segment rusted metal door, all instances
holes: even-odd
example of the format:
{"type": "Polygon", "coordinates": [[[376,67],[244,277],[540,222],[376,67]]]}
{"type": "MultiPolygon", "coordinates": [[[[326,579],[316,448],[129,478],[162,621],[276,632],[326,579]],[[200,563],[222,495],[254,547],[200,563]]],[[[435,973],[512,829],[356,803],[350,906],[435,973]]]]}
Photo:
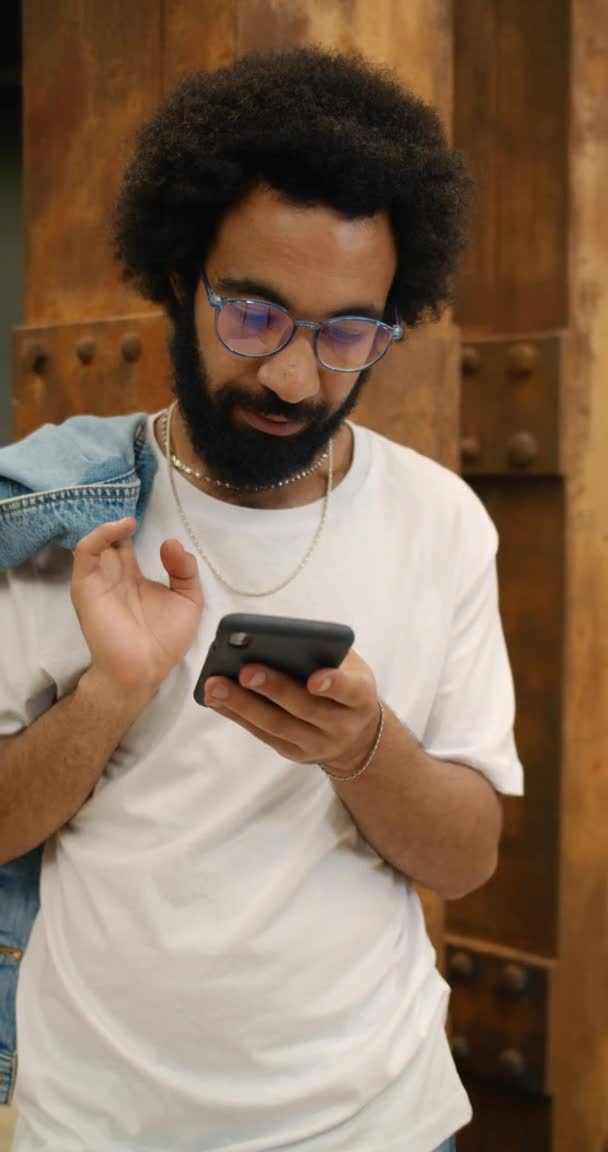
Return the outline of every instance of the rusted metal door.
{"type": "Polygon", "coordinates": [[[499,529],[502,607],[518,696],[517,738],[528,780],[525,803],[507,801],[502,858],[497,876],[485,889],[447,910],[447,970],[452,987],[453,1046],[477,1116],[458,1144],[464,1152],[603,1152],[607,1133],[608,1058],[607,891],[606,787],[608,693],[606,643],[591,633],[586,612],[594,612],[598,628],[608,619],[607,556],[600,538],[608,522],[606,455],[590,434],[589,409],[608,364],[608,346],[596,340],[594,356],[584,344],[599,330],[608,292],[606,226],[596,208],[606,176],[608,36],[605,4],[564,0],[461,0],[454,8],[455,138],[474,170],[478,191],[475,237],[460,280],[456,317],[462,328],[461,458],[463,472],[486,504],[499,529]],[[604,592],[595,583],[602,572],[604,592]]]}

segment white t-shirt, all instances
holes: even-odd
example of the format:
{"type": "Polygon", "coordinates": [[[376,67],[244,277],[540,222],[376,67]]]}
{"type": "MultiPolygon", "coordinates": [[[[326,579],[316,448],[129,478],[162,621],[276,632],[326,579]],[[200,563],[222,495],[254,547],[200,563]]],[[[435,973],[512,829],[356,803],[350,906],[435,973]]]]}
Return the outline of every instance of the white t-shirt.
{"type": "MultiPolygon", "coordinates": [[[[435,756],[472,765],[504,793],[520,793],[523,776],[512,739],[513,693],[497,607],[494,528],[477,498],[458,477],[415,453],[356,426],[354,466],[332,496],[321,544],[297,579],[281,592],[257,602],[229,594],[200,562],[206,606],[193,647],[127,733],[83,809],[45,848],[40,910],[22,966],[18,1000],[17,1152],[429,1152],[470,1119],[470,1107],[452,1062],[444,1031],[448,988],[437,971],[416,891],[365,843],[322,769],[287,762],[236,725],[193,702],[192,689],[221,615],[237,610],[338,620],[354,627],[357,651],[373,668],[381,696],[435,756]]],[[[0,595],[0,733],[16,733],[74,687],[89,658],[69,596],[70,558],[54,549],[2,580],[0,595]]],[[[236,507],[202,494],[176,474],[185,511],[202,545],[225,575],[239,587],[271,587],[292,570],[315,532],[321,505],[269,512],[236,507]]],[[[164,580],[158,546],[169,536],[186,539],[160,453],[159,470],[136,550],[145,575],[164,580]]]]}

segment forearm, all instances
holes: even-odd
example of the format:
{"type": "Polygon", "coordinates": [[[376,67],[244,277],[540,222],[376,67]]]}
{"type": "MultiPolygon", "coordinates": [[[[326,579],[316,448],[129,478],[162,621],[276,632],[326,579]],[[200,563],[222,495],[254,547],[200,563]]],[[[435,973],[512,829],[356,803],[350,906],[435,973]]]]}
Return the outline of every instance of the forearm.
{"type": "Polygon", "coordinates": [[[412,735],[386,707],[386,722],[381,744],[369,768],[358,779],[343,782],[331,781],[364,837],[381,856],[401,872],[447,899],[459,898],[485,883],[495,870],[502,821],[500,802],[493,788],[481,774],[465,766],[435,760],[422,750],[412,735]]]}
{"type": "Polygon", "coordinates": [[[149,699],[151,693],[114,688],[90,668],[82,677],[73,693],[61,700],[22,733],[0,741],[0,864],[16,858],[44,841],[71,819],[89,796],[117,745],[149,699]]]}

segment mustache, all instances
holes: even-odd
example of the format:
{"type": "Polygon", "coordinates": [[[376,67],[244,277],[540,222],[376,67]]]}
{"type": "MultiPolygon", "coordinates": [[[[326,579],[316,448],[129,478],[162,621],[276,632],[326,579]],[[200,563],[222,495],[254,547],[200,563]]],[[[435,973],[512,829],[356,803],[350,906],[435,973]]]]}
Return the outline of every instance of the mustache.
{"type": "Polygon", "coordinates": [[[312,403],[304,401],[295,404],[284,401],[269,390],[265,394],[253,395],[247,390],[241,389],[234,385],[227,384],[220,389],[216,399],[223,408],[230,409],[237,407],[260,416],[277,416],[284,417],[290,420],[314,423],[318,423],[327,419],[330,413],[328,405],[323,402],[312,403]]]}

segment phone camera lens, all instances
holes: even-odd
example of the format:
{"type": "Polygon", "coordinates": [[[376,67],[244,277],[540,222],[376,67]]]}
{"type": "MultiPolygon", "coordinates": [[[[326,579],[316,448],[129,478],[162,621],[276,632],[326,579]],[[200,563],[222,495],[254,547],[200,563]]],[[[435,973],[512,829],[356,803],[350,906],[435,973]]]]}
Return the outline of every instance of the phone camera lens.
{"type": "Polygon", "coordinates": [[[244,649],[249,646],[252,638],[250,634],[243,632],[236,632],[230,634],[228,642],[231,647],[244,649]]]}

